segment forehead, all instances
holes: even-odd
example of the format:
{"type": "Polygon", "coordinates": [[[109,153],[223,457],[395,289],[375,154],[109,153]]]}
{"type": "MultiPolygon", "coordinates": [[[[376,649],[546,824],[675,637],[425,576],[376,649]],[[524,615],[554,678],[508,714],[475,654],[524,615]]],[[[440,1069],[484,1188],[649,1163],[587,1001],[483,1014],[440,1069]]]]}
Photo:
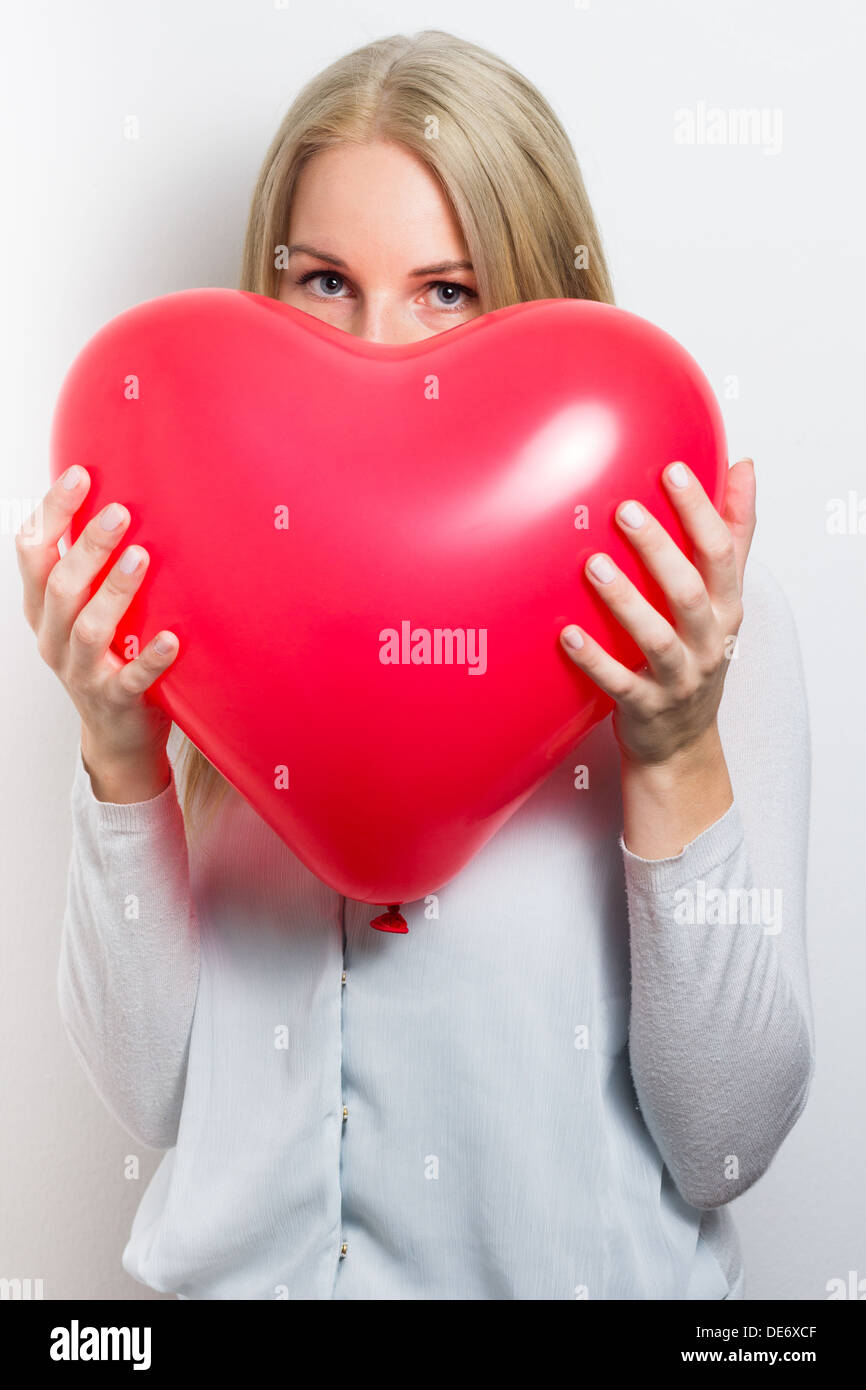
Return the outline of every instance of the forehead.
{"type": "Polygon", "coordinates": [[[363,145],[338,145],[314,154],[301,171],[292,201],[289,236],[292,241],[303,241],[348,260],[376,247],[400,254],[400,259],[416,265],[466,253],[461,231],[437,179],[416,155],[394,143],[377,142],[363,145]]]}

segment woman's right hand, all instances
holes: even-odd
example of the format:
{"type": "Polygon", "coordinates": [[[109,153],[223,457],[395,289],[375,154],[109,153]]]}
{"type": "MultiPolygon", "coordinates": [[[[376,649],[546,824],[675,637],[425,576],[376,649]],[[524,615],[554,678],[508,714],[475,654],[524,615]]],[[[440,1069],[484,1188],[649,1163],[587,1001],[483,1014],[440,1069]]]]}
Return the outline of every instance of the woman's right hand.
{"type": "Polygon", "coordinates": [[[24,587],[24,614],[37,636],[38,652],[63,683],[81,718],[81,751],[98,800],[130,802],[149,799],[167,786],[171,770],[165,749],[172,722],[162,710],[143,699],[144,693],[175,659],[179,645],[175,633],[162,631],[132,660],[122,660],[110,648],[117,627],[148,570],[149,556],[141,545],[126,547],[92,596],[89,587],[125,534],[131,518],[125,507],[112,502],[88,522],[73,545],[61,557],[58,544],[89,491],[90,479],[85,469],[74,465],[54,483],[38,506],[15,536],[16,550],[24,587]]]}

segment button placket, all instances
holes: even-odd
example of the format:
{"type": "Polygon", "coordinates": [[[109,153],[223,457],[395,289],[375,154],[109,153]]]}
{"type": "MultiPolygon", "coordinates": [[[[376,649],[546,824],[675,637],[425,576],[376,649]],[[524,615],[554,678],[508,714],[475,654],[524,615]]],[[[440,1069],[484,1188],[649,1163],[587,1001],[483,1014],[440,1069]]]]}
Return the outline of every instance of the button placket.
{"type": "MultiPolygon", "coordinates": [[[[348,1118],[348,1108],[345,1102],[342,1106],[342,1123],[345,1124],[348,1118]]],[[[347,982],[347,970],[343,968],[341,976],[341,986],[345,986],[347,982]]]]}
{"type": "MultiPolygon", "coordinates": [[[[345,919],[346,909],[346,902],[344,897],[341,903],[343,946],[344,958],[347,944],[345,919]]],[[[348,1109],[344,1101],[341,1108],[341,1146],[343,1138],[343,1129],[348,1117],[348,1109]]],[[[345,1260],[348,1252],[348,1245],[346,1241],[342,1241],[340,1246],[339,1261],[345,1260]]],[[[347,982],[347,970],[344,966],[341,972],[341,993],[347,982]]],[[[343,1024],[342,1013],[343,1003],[341,996],[341,1031],[343,1024]]]]}

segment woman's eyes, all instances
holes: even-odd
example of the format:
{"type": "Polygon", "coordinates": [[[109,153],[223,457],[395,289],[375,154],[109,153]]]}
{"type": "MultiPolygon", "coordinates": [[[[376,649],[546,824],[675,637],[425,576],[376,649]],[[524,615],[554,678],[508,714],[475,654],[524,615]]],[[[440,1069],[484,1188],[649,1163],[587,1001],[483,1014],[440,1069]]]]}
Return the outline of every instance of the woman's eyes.
{"type": "MultiPolygon", "coordinates": [[[[447,312],[462,309],[472,300],[477,299],[477,292],[457,282],[447,281],[432,281],[425,288],[424,294],[434,293],[434,302],[427,306],[447,312]]],[[[298,278],[298,285],[310,285],[314,294],[323,299],[338,299],[346,297],[342,292],[347,287],[345,278],[335,272],[310,271],[298,278]],[[315,288],[315,282],[319,282],[320,288],[315,288]]]]}

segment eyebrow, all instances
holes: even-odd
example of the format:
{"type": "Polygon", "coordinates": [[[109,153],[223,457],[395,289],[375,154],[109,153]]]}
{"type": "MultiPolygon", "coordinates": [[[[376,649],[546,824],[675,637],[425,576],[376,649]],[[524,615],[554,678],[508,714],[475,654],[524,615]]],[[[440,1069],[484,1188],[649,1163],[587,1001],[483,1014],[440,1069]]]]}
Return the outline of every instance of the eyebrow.
{"type": "MultiPolygon", "coordinates": [[[[415,269],[409,272],[410,278],[415,278],[459,271],[473,271],[473,266],[470,261],[462,260],[447,260],[435,264],[415,269]]],[[[321,251],[305,243],[293,243],[288,250],[289,257],[295,254],[305,254],[332,265],[347,269],[348,265],[346,261],[331,253],[321,251]]]]}

